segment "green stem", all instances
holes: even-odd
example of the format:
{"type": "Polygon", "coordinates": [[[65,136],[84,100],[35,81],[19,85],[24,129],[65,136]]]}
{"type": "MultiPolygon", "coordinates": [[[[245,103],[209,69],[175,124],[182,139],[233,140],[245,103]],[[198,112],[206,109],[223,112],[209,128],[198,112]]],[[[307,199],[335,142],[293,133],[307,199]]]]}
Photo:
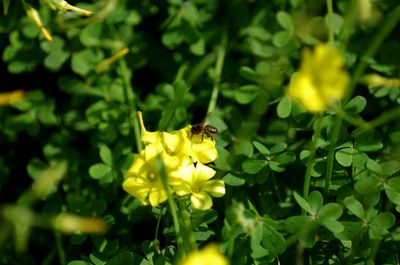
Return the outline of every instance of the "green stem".
{"type": "Polygon", "coordinates": [[[326,0],[327,9],[328,13],[328,33],[329,34],[328,39],[329,37],[328,42],[331,44],[335,43],[334,42],[334,33],[333,28],[334,30],[333,16],[334,14],[333,9],[332,0],[326,0]]]}
{"type": "Polygon", "coordinates": [[[157,171],[162,181],[163,187],[167,195],[167,200],[170,212],[172,216],[176,238],[177,244],[177,252],[176,257],[177,261],[182,260],[185,255],[185,248],[186,242],[184,242],[184,238],[182,235],[181,224],[177,212],[178,207],[174,199],[172,191],[169,185],[168,176],[162,159],[159,154],[157,157],[157,171]]]}
{"type": "Polygon", "coordinates": [[[137,147],[137,151],[140,153],[142,149],[142,144],[140,138],[140,129],[138,120],[137,115],[137,111],[136,107],[134,103],[134,97],[135,97],[133,88],[131,84],[131,73],[124,58],[119,59],[119,71],[124,83],[124,96],[125,102],[127,105],[129,109],[129,121],[130,123],[133,127],[134,135],[134,139],[137,147]]]}
{"type": "Polygon", "coordinates": [[[356,129],[353,133],[354,137],[361,134],[376,127],[378,127],[393,120],[397,119],[400,115],[400,107],[397,107],[384,113],[370,122],[365,122],[363,126],[356,129]]]}
{"type": "Polygon", "coordinates": [[[317,143],[320,133],[321,129],[322,117],[318,116],[317,118],[317,122],[315,126],[314,132],[310,147],[310,154],[308,159],[307,160],[307,165],[304,182],[303,191],[303,196],[307,201],[308,197],[311,183],[311,172],[314,165],[314,160],[316,153],[316,147],[317,143]]]}
{"type": "Polygon", "coordinates": [[[218,52],[215,67],[214,79],[214,83],[210,101],[208,106],[207,113],[206,117],[210,117],[209,116],[215,109],[219,93],[221,77],[224,62],[226,53],[226,49],[228,41],[228,36],[226,31],[225,31],[222,38],[222,42],[219,48],[218,47],[218,52]]]}
{"type": "Polygon", "coordinates": [[[66,263],[66,255],[62,244],[61,233],[57,231],[55,231],[55,235],[56,241],[57,250],[59,258],[60,265],[65,265],[66,263]]]}
{"type": "MultiPolygon", "coordinates": [[[[367,66],[367,62],[372,58],[384,40],[387,36],[393,29],[396,25],[400,18],[400,5],[388,15],[385,22],[376,35],[368,47],[364,55],[360,59],[356,67],[348,89],[342,103],[343,106],[345,106],[352,96],[356,86],[367,66]]],[[[329,192],[333,169],[334,154],[340,131],[343,121],[343,117],[337,114],[334,125],[333,130],[330,137],[330,145],[327,160],[327,168],[325,180],[325,195],[327,196],[329,192]]]]}
{"type": "Polygon", "coordinates": [[[181,200],[178,202],[179,208],[183,222],[184,230],[183,228],[184,232],[189,247],[191,251],[196,250],[197,248],[196,240],[193,233],[193,229],[192,224],[190,219],[190,215],[186,206],[182,200],[181,200]]]}

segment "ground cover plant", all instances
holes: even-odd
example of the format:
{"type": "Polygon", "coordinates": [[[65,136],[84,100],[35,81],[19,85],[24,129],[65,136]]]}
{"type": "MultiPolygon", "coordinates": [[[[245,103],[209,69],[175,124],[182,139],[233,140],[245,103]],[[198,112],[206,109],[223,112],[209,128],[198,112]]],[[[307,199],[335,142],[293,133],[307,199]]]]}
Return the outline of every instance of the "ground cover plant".
{"type": "Polygon", "coordinates": [[[194,1],[171,0],[164,1],[92,0],[80,1],[40,0],[3,0],[0,18],[0,44],[2,56],[0,75],[0,264],[125,265],[174,264],[178,265],[315,264],[399,264],[400,160],[400,62],[400,6],[397,0],[351,0],[194,1]]]}

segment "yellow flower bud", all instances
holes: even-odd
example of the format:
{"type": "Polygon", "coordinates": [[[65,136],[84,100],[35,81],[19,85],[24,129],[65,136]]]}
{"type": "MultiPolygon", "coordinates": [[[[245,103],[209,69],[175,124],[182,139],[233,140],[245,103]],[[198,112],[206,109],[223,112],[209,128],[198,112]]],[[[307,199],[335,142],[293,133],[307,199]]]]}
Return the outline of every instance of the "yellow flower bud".
{"type": "Polygon", "coordinates": [[[48,41],[52,41],[53,38],[52,37],[45,27],[43,25],[39,14],[37,10],[31,6],[30,5],[26,5],[26,12],[29,19],[33,21],[38,28],[39,28],[43,35],[48,41]]]}
{"type": "Polygon", "coordinates": [[[0,106],[2,105],[6,105],[10,103],[18,101],[24,98],[25,96],[25,92],[22,90],[17,90],[10,92],[0,93],[0,106]]]}
{"type": "Polygon", "coordinates": [[[98,234],[103,233],[107,230],[107,226],[106,222],[102,219],[98,218],[83,217],[71,214],[65,213],[61,213],[54,219],[53,223],[53,227],[58,230],[64,233],[73,233],[77,232],[98,234]]]}

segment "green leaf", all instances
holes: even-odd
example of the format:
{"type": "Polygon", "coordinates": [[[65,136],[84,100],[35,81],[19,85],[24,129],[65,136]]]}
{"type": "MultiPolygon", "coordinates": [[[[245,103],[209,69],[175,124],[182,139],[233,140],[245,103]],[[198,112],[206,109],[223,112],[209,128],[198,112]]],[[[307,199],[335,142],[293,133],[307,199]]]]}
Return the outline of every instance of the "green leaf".
{"type": "Polygon", "coordinates": [[[400,176],[395,176],[397,177],[391,177],[385,181],[385,184],[396,190],[400,191],[400,176]]]}
{"type": "Polygon", "coordinates": [[[273,160],[275,162],[282,166],[286,166],[286,165],[290,164],[295,161],[296,157],[291,153],[284,152],[286,153],[282,153],[274,157],[273,160]]]}
{"type": "Polygon", "coordinates": [[[361,237],[359,236],[364,233],[367,229],[368,228],[362,224],[364,223],[360,222],[342,222],[340,223],[344,226],[344,230],[337,234],[336,235],[337,238],[341,240],[352,240],[357,237],[361,237]]]}
{"type": "Polygon", "coordinates": [[[126,250],[120,252],[109,260],[107,263],[107,265],[118,265],[131,264],[135,264],[134,261],[134,256],[132,253],[132,252],[126,250]]]}
{"type": "Polygon", "coordinates": [[[236,101],[240,104],[249,104],[257,95],[258,90],[259,92],[260,87],[257,85],[246,85],[239,87],[235,92],[235,97],[236,101]]]}
{"type": "Polygon", "coordinates": [[[285,242],[285,240],[283,236],[276,230],[272,227],[268,225],[264,225],[263,227],[262,236],[262,244],[268,251],[271,258],[274,258],[280,253],[284,250],[285,242]]]}
{"type": "Polygon", "coordinates": [[[241,66],[239,70],[239,74],[244,78],[251,81],[256,82],[258,83],[260,79],[259,75],[256,71],[251,68],[247,66],[241,66]]]}
{"type": "Polygon", "coordinates": [[[364,110],[366,106],[367,102],[365,98],[361,96],[357,96],[352,99],[346,104],[345,109],[346,111],[352,114],[358,114],[364,110]]]}
{"type": "Polygon", "coordinates": [[[339,204],[335,203],[327,203],[327,204],[322,206],[322,207],[318,212],[318,216],[321,220],[328,219],[338,219],[342,214],[343,209],[342,208],[339,204]]]}
{"type": "Polygon", "coordinates": [[[357,148],[359,151],[366,152],[371,152],[380,151],[378,150],[382,149],[383,145],[381,142],[375,141],[376,142],[362,143],[358,143],[357,148]]]}
{"type": "Polygon", "coordinates": [[[325,17],[325,22],[329,29],[333,31],[336,34],[340,33],[344,21],[343,18],[341,16],[335,13],[328,13],[325,17]]]}
{"type": "Polygon", "coordinates": [[[388,162],[381,163],[381,165],[383,172],[384,176],[389,177],[393,175],[399,171],[400,169],[400,163],[394,160],[390,160],[392,161],[386,161],[388,162]]]}
{"type": "Polygon", "coordinates": [[[245,183],[245,179],[241,176],[239,174],[229,173],[223,177],[223,182],[224,180],[225,184],[232,186],[241,186],[245,183]]]}
{"type": "Polygon", "coordinates": [[[370,194],[374,192],[374,190],[375,190],[380,187],[381,183],[380,179],[375,177],[364,177],[362,178],[356,182],[355,187],[354,185],[355,190],[361,194],[370,194]]]}
{"type": "Polygon", "coordinates": [[[255,174],[259,172],[261,169],[267,165],[268,165],[268,162],[265,160],[258,160],[251,159],[244,161],[242,165],[242,169],[247,173],[251,174],[255,174]]]}
{"type": "Polygon", "coordinates": [[[289,117],[291,113],[292,107],[292,103],[291,99],[287,96],[285,95],[278,104],[277,107],[277,113],[278,117],[284,119],[289,117]]]}
{"type": "Polygon", "coordinates": [[[312,212],[315,213],[317,213],[322,206],[323,204],[323,198],[322,194],[318,191],[312,191],[309,195],[308,202],[312,212]]]}
{"type": "Polygon", "coordinates": [[[314,215],[316,214],[311,207],[307,201],[296,192],[294,192],[294,197],[296,201],[300,206],[303,209],[307,212],[312,215],[314,215]]]}
{"type": "Polygon", "coordinates": [[[389,212],[385,212],[377,215],[371,222],[371,224],[377,225],[377,226],[382,228],[387,229],[394,225],[396,220],[395,216],[391,213],[389,212]]]}
{"type": "Polygon", "coordinates": [[[380,164],[374,160],[370,159],[368,159],[366,164],[366,168],[368,169],[376,175],[379,176],[383,176],[383,170],[380,164]]]}
{"type": "Polygon", "coordinates": [[[259,40],[263,41],[267,41],[271,39],[271,33],[264,28],[265,27],[255,26],[251,26],[246,28],[241,31],[241,35],[245,35],[256,38],[259,40]]]}
{"type": "Polygon", "coordinates": [[[277,31],[273,36],[272,43],[273,41],[274,46],[275,46],[279,48],[283,47],[288,44],[289,40],[290,40],[292,39],[292,35],[287,31],[277,31]]]}
{"type": "Polygon", "coordinates": [[[276,17],[278,24],[282,26],[285,29],[290,32],[292,32],[294,27],[293,24],[291,16],[286,12],[284,11],[279,11],[276,15],[276,17]]]}
{"type": "Polygon", "coordinates": [[[71,53],[64,51],[63,46],[64,48],[64,40],[60,38],[56,35],[50,43],[46,42],[41,43],[42,48],[47,49],[48,54],[45,59],[44,63],[46,67],[52,70],[59,70],[61,67],[66,61],[69,57],[71,53]],[[49,47],[42,47],[46,45],[49,47]]]}
{"type": "Polygon", "coordinates": [[[310,217],[308,216],[292,216],[283,221],[283,224],[285,228],[285,230],[289,232],[290,233],[295,233],[300,232],[304,228],[307,223],[311,221],[310,217]]]}
{"type": "Polygon", "coordinates": [[[283,151],[287,148],[287,144],[284,142],[278,142],[280,143],[276,143],[270,150],[271,154],[275,154],[279,153],[283,151]]]}
{"type": "Polygon", "coordinates": [[[110,166],[114,165],[113,164],[113,155],[111,150],[108,146],[104,145],[103,144],[100,148],[100,152],[99,152],[101,160],[107,165],[110,166]]]}
{"type": "Polygon", "coordinates": [[[203,38],[200,38],[197,42],[190,45],[190,51],[195,55],[200,56],[204,55],[205,51],[206,42],[205,41],[203,38]]]}
{"type": "Polygon", "coordinates": [[[82,30],[79,37],[82,44],[86,46],[87,47],[98,46],[102,44],[101,36],[103,29],[103,25],[106,25],[102,22],[93,22],[95,23],[91,23],[82,30]]]}
{"type": "Polygon", "coordinates": [[[254,152],[253,145],[248,141],[239,141],[234,147],[235,152],[233,152],[237,155],[243,155],[247,157],[252,157],[254,152]]]}
{"type": "Polygon", "coordinates": [[[252,142],[254,146],[261,154],[266,155],[270,155],[270,153],[269,149],[262,144],[262,143],[255,141],[252,142]]]}
{"type": "Polygon", "coordinates": [[[100,163],[99,163],[92,165],[89,169],[89,173],[92,178],[97,179],[101,179],[111,172],[111,167],[107,165],[100,163]]]}
{"type": "Polygon", "coordinates": [[[345,148],[338,150],[335,155],[337,162],[343,166],[348,167],[352,165],[353,159],[353,154],[358,151],[357,150],[353,148],[345,148]]]}
{"type": "Polygon", "coordinates": [[[268,255],[269,253],[269,251],[264,248],[261,244],[262,237],[263,233],[263,225],[262,223],[258,223],[253,231],[251,235],[251,239],[250,244],[252,252],[251,253],[251,257],[254,259],[259,259],[264,257],[268,255]]]}
{"type": "Polygon", "coordinates": [[[92,263],[87,262],[83,260],[73,260],[75,261],[71,261],[66,265],[92,265],[92,263]]]}
{"type": "Polygon", "coordinates": [[[347,209],[352,213],[361,219],[364,220],[366,216],[365,215],[365,211],[361,203],[358,201],[352,196],[345,198],[344,203],[347,209]]]}
{"type": "Polygon", "coordinates": [[[87,75],[90,71],[94,69],[96,60],[97,60],[96,56],[93,52],[92,50],[87,49],[79,52],[77,52],[72,55],[71,66],[71,67],[74,72],[83,76],[87,75]]]}
{"type": "Polygon", "coordinates": [[[348,148],[344,148],[337,151],[335,155],[337,162],[343,166],[348,167],[352,165],[360,168],[364,167],[368,157],[365,153],[361,152],[357,149],[356,149],[352,147],[348,148]]]}
{"type": "Polygon", "coordinates": [[[342,232],[344,229],[344,225],[338,221],[334,219],[330,218],[329,218],[322,220],[322,223],[327,229],[336,234],[342,232]]]}
{"type": "Polygon", "coordinates": [[[285,168],[283,167],[278,163],[274,161],[272,161],[268,163],[270,169],[273,171],[281,173],[285,171],[285,168]]]}

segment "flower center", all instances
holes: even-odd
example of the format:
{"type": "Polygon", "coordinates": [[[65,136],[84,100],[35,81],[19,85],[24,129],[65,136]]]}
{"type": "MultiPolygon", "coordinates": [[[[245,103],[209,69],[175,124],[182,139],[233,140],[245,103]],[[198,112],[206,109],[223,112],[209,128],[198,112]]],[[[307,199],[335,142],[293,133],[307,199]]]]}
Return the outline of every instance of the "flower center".
{"type": "Polygon", "coordinates": [[[156,174],[153,172],[148,172],[147,176],[146,176],[149,181],[154,181],[156,177],[156,174]]]}
{"type": "Polygon", "coordinates": [[[199,193],[200,192],[200,188],[197,184],[193,189],[194,194],[195,193],[199,193]]]}

